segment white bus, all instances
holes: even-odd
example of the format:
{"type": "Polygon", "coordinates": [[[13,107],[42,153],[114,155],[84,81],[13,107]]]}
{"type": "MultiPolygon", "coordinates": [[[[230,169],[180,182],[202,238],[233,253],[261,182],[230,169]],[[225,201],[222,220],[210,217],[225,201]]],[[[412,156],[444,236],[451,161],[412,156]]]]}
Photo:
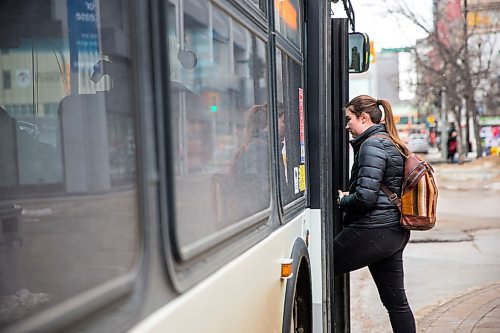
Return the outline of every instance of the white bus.
{"type": "MultiPolygon", "coordinates": [[[[330,2],[293,0],[21,0],[0,2],[0,331],[10,332],[343,332],[349,328],[348,277],[332,278],[332,238],[341,229],[340,214],[334,202],[336,189],[347,187],[347,135],[342,107],[347,101],[349,66],[348,31],[354,29],[354,14],[349,1],[344,1],[348,18],[331,18],[330,2]]],[[[362,62],[357,71],[366,69],[366,52],[361,51],[362,62]]]]}

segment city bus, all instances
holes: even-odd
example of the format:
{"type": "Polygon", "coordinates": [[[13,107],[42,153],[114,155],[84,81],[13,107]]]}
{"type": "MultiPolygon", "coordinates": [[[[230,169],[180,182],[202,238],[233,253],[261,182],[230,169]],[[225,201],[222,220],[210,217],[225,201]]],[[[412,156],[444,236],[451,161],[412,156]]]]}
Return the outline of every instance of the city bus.
{"type": "Polygon", "coordinates": [[[332,240],[341,227],[341,215],[334,203],[336,190],[346,187],[348,168],[347,135],[342,107],[348,100],[348,73],[367,70],[367,35],[351,34],[356,44],[354,57],[349,44],[349,31],[354,31],[354,14],[350,1],[344,1],[345,18],[332,17],[330,1],[302,0],[21,0],[0,2],[0,330],[4,332],[339,332],[349,330],[349,276],[334,278],[332,240]]]}

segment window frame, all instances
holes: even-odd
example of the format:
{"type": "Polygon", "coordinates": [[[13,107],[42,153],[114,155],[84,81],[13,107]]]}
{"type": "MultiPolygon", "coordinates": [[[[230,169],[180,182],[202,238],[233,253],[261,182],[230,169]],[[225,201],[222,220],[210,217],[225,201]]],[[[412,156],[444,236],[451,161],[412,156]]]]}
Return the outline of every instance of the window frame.
{"type": "MultiPolygon", "coordinates": [[[[162,152],[158,158],[161,193],[160,202],[164,203],[161,212],[160,220],[162,237],[162,243],[166,267],[174,289],[179,292],[184,292],[202,279],[265,238],[280,225],[277,213],[274,161],[275,152],[274,148],[269,149],[269,159],[270,202],[268,208],[239,221],[228,229],[208,238],[205,244],[195,246],[186,253],[180,255],[175,235],[175,202],[173,196],[174,190],[173,177],[174,173],[172,163],[168,163],[172,158],[170,148],[174,141],[166,129],[171,128],[170,117],[163,115],[163,108],[155,107],[155,113],[159,120],[157,124],[160,133],[157,137],[158,150],[162,152]]],[[[207,0],[262,41],[265,46],[267,61],[267,85],[268,103],[272,107],[272,88],[271,68],[273,60],[270,53],[271,36],[268,26],[262,18],[262,11],[257,15],[251,14],[247,9],[241,8],[241,3],[218,0],[207,0]]],[[[157,43],[158,50],[155,65],[160,67],[162,72],[161,78],[162,92],[156,95],[159,100],[158,105],[169,105],[170,93],[170,65],[163,55],[168,54],[168,39],[165,44],[169,32],[165,29],[168,25],[165,9],[169,0],[161,0],[159,4],[158,14],[161,30],[158,34],[157,43]]],[[[274,115],[272,111],[268,114],[271,127],[274,131],[274,115]]],[[[274,135],[270,139],[270,144],[274,146],[274,135]]]]}
{"type": "MultiPolygon", "coordinates": [[[[268,0],[262,0],[265,4],[266,8],[262,9],[253,2],[249,0],[228,0],[241,14],[245,14],[244,16],[250,20],[254,23],[256,23],[259,27],[267,32],[268,28],[269,18],[268,20],[269,7],[268,0]]],[[[223,6],[227,6],[227,2],[223,0],[207,0],[223,8],[223,6]]]]}
{"type": "MultiPolygon", "coordinates": [[[[282,201],[280,184],[278,184],[279,189],[280,203],[281,211],[284,217],[282,223],[285,224],[295,217],[297,215],[308,205],[309,197],[309,184],[308,167],[309,163],[307,137],[307,117],[305,79],[305,68],[304,62],[301,63],[299,59],[296,58],[294,54],[290,53],[286,49],[281,47],[278,43],[275,48],[280,51],[294,61],[301,67],[302,73],[302,81],[301,83],[303,91],[303,100],[304,122],[304,135],[305,155],[306,157],[305,162],[306,188],[303,195],[284,205],[282,201]]],[[[275,83],[276,87],[276,91],[278,90],[277,79],[275,83]]],[[[274,62],[276,67],[277,62],[275,58],[274,62]]],[[[275,51],[275,57],[277,57],[277,51],[275,51]]],[[[281,158],[281,154],[279,151],[279,158],[281,158]]]]}
{"type": "MultiPolygon", "coordinates": [[[[310,201],[309,194],[309,167],[308,138],[307,93],[307,74],[306,61],[307,53],[305,47],[306,42],[305,37],[307,32],[306,28],[306,15],[303,1],[299,0],[302,20],[302,29],[301,40],[302,51],[299,48],[273,27],[273,33],[275,37],[271,47],[273,47],[273,72],[277,74],[277,49],[289,57],[301,67],[303,96],[304,123],[305,159],[306,188],[303,196],[294,200],[287,204],[283,205],[281,194],[280,184],[278,184],[278,191],[280,211],[282,215],[282,224],[286,224],[308,206],[310,201]]],[[[277,80],[274,80],[273,87],[277,104],[277,80]]],[[[274,3],[270,12],[274,15],[274,3]]]]}

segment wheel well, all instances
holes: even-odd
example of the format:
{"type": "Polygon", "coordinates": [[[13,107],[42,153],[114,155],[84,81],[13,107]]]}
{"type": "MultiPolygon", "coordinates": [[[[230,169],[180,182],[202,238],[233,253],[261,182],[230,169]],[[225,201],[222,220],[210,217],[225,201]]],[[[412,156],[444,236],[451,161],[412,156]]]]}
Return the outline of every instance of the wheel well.
{"type": "Polygon", "coordinates": [[[312,296],[311,285],[311,280],[309,266],[308,262],[306,258],[302,258],[301,263],[300,262],[298,273],[297,288],[296,292],[305,295],[312,296]]]}
{"type": "Polygon", "coordinates": [[[304,257],[302,257],[299,267],[296,285],[295,296],[296,299],[300,299],[303,303],[297,316],[298,326],[304,329],[300,332],[308,333],[306,332],[312,332],[312,298],[311,279],[309,265],[308,260],[304,257]]]}

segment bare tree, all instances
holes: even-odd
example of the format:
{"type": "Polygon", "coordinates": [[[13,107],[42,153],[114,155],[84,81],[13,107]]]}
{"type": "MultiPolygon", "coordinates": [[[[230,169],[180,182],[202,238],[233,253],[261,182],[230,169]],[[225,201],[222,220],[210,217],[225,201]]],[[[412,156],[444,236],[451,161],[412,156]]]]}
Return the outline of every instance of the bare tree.
{"type": "Polygon", "coordinates": [[[492,19],[482,14],[487,13],[500,13],[500,5],[499,1],[472,1],[468,4],[467,0],[433,0],[433,17],[432,22],[428,22],[404,1],[385,1],[389,14],[426,32],[428,37],[418,42],[413,49],[417,65],[417,99],[421,107],[425,105],[430,105],[439,101],[439,92],[445,89],[447,100],[447,110],[453,113],[458,123],[459,153],[462,158],[464,153],[469,150],[468,126],[466,126],[466,139],[462,140],[460,121],[463,115],[466,119],[472,118],[477,151],[479,156],[482,150],[479,135],[478,110],[477,105],[481,103],[498,110],[498,92],[492,91],[490,82],[497,79],[498,72],[495,71],[498,60],[498,45],[497,40],[500,30],[499,21],[494,21],[499,15],[491,15],[492,19]]]}

